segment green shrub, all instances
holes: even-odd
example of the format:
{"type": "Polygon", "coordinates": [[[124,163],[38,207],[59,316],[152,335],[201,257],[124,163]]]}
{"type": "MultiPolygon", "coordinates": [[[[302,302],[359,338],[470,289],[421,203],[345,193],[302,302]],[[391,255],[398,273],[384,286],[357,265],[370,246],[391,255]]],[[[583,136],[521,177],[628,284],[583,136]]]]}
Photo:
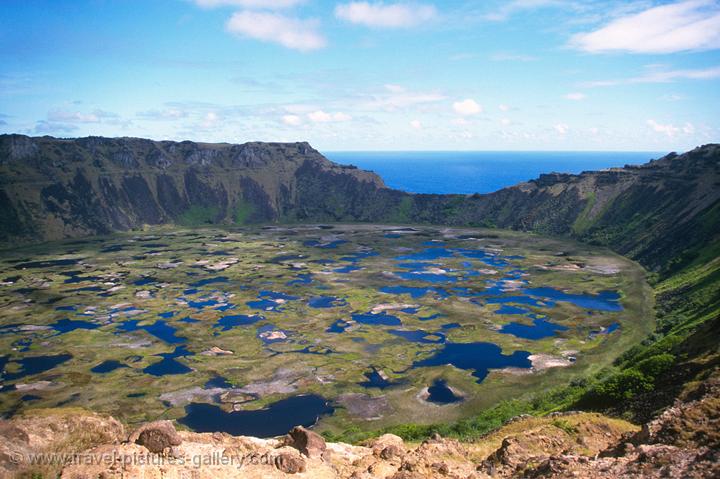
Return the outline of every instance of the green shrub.
{"type": "Polygon", "coordinates": [[[631,399],[640,393],[650,391],[653,387],[653,381],[640,371],[633,369],[628,369],[619,372],[613,375],[596,385],[590,393],[597,404],[605,406],[612,406],[614,402],[631,399]]]}
{"type": "Polygon", "coordinates": [[[634,368],[650,378],[654,381],[659,376],[670,369],[675,364],[676,358],[674,355],[665,353],[652,356],[639,362],[634,368]]]}

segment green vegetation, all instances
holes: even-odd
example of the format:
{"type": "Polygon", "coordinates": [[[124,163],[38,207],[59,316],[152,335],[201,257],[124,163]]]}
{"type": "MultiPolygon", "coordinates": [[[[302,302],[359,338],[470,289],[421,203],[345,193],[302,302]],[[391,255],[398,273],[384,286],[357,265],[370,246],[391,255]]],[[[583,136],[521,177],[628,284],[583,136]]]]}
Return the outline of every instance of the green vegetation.
{"type": "Polygon", "coordinates": [[[574,234],[579,235],[585,232],[592,224],[592,219],[590,218],[590,214],[596,201],[596,192],[591,192],[588,196],[586,205],[580,215],[578,216],[573,225],[572,228],[574,234]]]}
{"type": "Polygon", "coordinates": [[[245,201],[239,200],[235,208],[233,218],[235,223],[239,225],[243,225],[248,223],[250,218],[254,211],[253,205],[245,201]]]}
{"type": "Polygon", "coordinates": [[[178,224],[185,226],[200,226],[214,223],[218,215],[219,211],[217,207],[210,207],[194,205],[180,215],[177,220],[178,224]]]}

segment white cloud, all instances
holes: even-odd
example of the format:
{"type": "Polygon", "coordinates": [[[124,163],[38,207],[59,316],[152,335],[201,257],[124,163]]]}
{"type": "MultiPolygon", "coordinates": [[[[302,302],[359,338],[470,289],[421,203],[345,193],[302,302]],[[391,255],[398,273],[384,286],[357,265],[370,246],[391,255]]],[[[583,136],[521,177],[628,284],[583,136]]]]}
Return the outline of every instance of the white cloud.
{"type": "Polygon", "coordinates": [[[296,115],[289,114],[287,115],[282,116],[282,122],[287,125],[292,126],[298,126],[300,125],[302,121],[300,117],[296,115]]]}
{"type": "Polygon", "coordinates": [[[235,7],[261,9],[280,9],[289,8],[306,2],[303,0],[194,0],[194,3],[203,8],[230,7],[235,7]]]}
{"type": "Polygon", "coordinates": [[[326,40],[318,31],[318,22],[314,20],[301,20],[273,13],[246,11],[234,13],[226,25],[227,30],[234,34],[267,42],[277,43],[291,49],[307,51],[323,48],[326,44],[326,40]]]}
{"type": "Polygon", "coordinates": [[[352,117],[342,112],[328,113],[322,110],[318,110],[307,114],[309,120],[316,123],[343,122],[352,120],[352,117]]]}
{"type": "Polygon", "coordinates": [[[445,100],[447,96],[434,92],[424,92],[410,91],[399,85],[388,84],[384,86],[384,92],[373,94],[371,100],[362,106],[371,110],[377,110],[394,111],[415,106],[432,103],[445,100]]]}
{"type": "Polygon", "coordinates": [[[510,108],[509,106],[504,104],[500,104],[498,107],[501,111],[506,112],[510,110],[510,108]]]}
{"type": "Polygon", "coordinates": [[[579,49],[594,53],[614,51],[624,51],[634,53],[669,53],[685,51],[711,50],[720,48],[720,4],[714,0],[689,0],[650,8],[638,13],[616,19],[600,29],[590,32],[577,34],[572,37],[570,44],[579,49]]]}
{"type": "Polygon", "coordinates": [[[565,98],[569,100],[576,101],[584,100],[586,97],[586,95],[582,93],[578,92],[573,92],[565,95],[565,98]]]}
{"type": "Polygon", "coordinates": [[[107,119],[115,120],[119,118],[119,114],[98,109],[94,110],[90,113],[84,113],[77,111],[69,111],[58,109],[48,111],[47,120],[52,123],[58,122],[75,123],[99,123],[107,119]]]}
{"type": "Polygon", "coordinates": [[[567,124],[563,123],[559,123],[555,125],[554,126],[555,131],[556,130],[558,134],[563,135],[564,135],[569,131],[569,127],[567,124]]]}
{"type": "Polygon", "coordinates": [[[500,118],[500,123],[504,126],[509,126],[511,124],[511,120],[507,118],[502,118],[501,120],[500,118]]]}
{"type": "Polygon", "coordinates": [[[421,4],[403,3],[386,4],[381,2],[352,2],[336,6],[335,15],[340,19],[353,23],[378,28],[409,28],[431,20],[437,16],[437,12],[434,6],[421,4]]]}
{"type": "Polygon", "coordinates": [[[687,122],[682,126],[676,126],[672,124],[663,124],[659,123],[651,119],[646,122],[649,127],[655,132],[664,134],[671,138],[672,138],[681,133],[688,135],[694,134],[696,130],[692,123],[687,122]]]}
{"type": "Polygon", "coordinates": [[[423,128],[423,127],[422,123],[418,120],[417,119],[415,120],[410,121],[410,126],[415,129],[419,130],[423,128]]]}
{"type": "Polygon", "coordinates": [[[623,84],[663,83],[670,83],[676,80],[688,79],[697,80],[703,80],[720,78],[720,67],[707,68],[707,69],[655,71],[647,74],[635,77],[623,79],[593,81],[584,83],[583,86],[588,87],[596,87],[613,86],[623,84]]]}
{"type": "Polygon", "coordinates": [[[482,111],[482,106],[478,104],[475,100],[469,98],[464,100],[453,103],[453,109],[457,114],[465,116],[469,116],[481,113],[482,111]]]}
{"type": "Polygon", "coordinates": [[[200,126],[205,129],[209,129],[213,128],[219,124],[220,120],[220,116],[215,112],[208,112],[203,119],[200,126]]]}
{"type": "Polygon", "coordinates": [[[187,117],[187,113],[183,110],[178,108],[174,108],[170,107],[162,110],[149,110],[140,112],[136,115],[142,119],[153,120],[175,120],[187,117]]]}

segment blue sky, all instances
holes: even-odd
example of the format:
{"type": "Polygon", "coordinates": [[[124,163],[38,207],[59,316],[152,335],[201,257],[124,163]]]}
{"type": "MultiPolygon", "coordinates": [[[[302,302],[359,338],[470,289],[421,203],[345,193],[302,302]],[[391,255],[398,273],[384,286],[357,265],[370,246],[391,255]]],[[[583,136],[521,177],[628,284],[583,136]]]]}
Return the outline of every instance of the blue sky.
{"type": "Polygon", "coordinates": [[[370,2],[307,0],[3,0],[0,12],[0,131],[68,137],[94,135],[204,141],[307,141],[322,150],[682,150],[720,139],[720,0],[656,1],[586,1],[562,0],[370,2]]]}

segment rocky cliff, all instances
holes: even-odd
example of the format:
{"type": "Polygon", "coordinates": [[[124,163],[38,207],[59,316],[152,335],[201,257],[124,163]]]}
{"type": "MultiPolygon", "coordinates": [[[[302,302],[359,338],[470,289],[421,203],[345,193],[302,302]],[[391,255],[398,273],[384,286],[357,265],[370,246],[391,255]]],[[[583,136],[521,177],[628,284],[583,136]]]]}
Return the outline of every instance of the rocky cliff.
{"type": "Polygon", "coordinates": [[[681,155],[673,154],[641,166],[612,169],[575,175],[549,173],[537,179],[485,195],[413,195],[387,188],[376,174],[332,163],[306,143],[212,144],[95,137],[76,139],[35,138],[19,135],[1,135],[0,140],[0,243],[47,240],[105,233],[161,223],[200,224],[205,223],[238,224],[272,222],[330,222],[349,221],[427,223],[457,225],[492,226],[567,236],[608,246],[641,262],[645,267],[667,273],[691,262],[699,247],[718,239],[720,231],[720,145],[707,145],[681,155]]]}
{"type": "Polygon", "coordinates": [[[133,138],[102,138],[96,137],[68,140],[47,137],[35,138],[19,135],[1,135],[0,140],[0,242],[37,241],[101,234],[140,227],[144,224],[178,223],[185,224],[219,223],[234,224],[276,222],[284,219],[305,217],[305,205],[315,201],[312,196],[333,189],[344,191],[344,202],[335,206],[344,211],[343,219],[355,219],[350,212],[352,203],[360,202],[364,191],[373,191],[385,186],[375,174],[331,163],[306,143],[250,143],[239,145],[184,142],[154,141],[133,138]]]}

